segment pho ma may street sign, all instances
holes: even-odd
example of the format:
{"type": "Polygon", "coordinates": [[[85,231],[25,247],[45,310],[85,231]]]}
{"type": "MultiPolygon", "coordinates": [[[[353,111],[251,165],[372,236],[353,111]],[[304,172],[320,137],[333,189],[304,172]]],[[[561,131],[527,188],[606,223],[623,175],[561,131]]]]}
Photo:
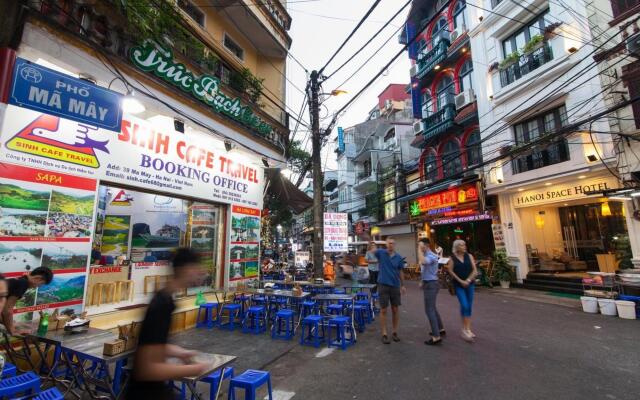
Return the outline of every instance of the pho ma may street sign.
{"type": "Polygon", "coordinates": [[[167,49],[152,41],[146,41],[143,45],[134,47],[130,51],[130,59],[137,68],[143,71],[148,72],[190,94],[200,101],[211,107],[217,112],[223,114],[252,129],[264,135],[268,135],[273,131],[273,127],[256,115],[250,107],[241,103],[240,99],[229,97],[220,90],[220,80],[216,77],[205,74],[198,77],[183,64],[175,61],[171,50],[167,49]]]}

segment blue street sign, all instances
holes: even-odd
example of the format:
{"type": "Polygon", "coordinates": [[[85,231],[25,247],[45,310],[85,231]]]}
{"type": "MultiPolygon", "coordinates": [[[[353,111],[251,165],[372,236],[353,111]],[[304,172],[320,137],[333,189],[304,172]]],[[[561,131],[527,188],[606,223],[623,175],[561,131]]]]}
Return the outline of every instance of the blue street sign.
{"type": "Polygon", "coordinates": [[[20,58],[18,58],[15,64],[12,90],[9,103],[15,105],[118,132],[120,131],[122,113],[120,105],[122,96],[117,93],[85,81],[53,70],[20,58]]]}
{"type": "Polygon", "coordinates": [[[344,131],[342,127],[338,127],[337,129],[338,137],[338,148],[340,152],[345,152],[344,131]]]}

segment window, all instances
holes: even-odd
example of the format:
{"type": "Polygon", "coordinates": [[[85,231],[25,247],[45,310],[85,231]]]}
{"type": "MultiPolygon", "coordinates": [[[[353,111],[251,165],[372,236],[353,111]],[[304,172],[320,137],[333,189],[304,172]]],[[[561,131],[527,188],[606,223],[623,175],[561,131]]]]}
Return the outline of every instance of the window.
{"type": "Polygon", "coordinates": [[[462,32],[466,31],[466,21],[465,16],[466,4],[465,0],[459,0],[456,4],[453,11],[454,27],[459,28],[462,32]]]}
{"type": "Polygon", "coordinates": [[[441,110],[445,105],[454,103],[455,90],[454,81],[451,76],[444,76],[437,86],[437,98],[438,110],[441,110]]]}
{"type": "Polygon", "coordinates": [[[437,158],[433,150],[429,150],[424,160],[424,177],[427,182],[432,182],[436,180],[437,176],[437,158]]]}
{"type": "Polygon", "coordinates": [[[491,4],[492,8],[496,8],[502,1],[503,0],[491,0],[491,4]]]}
{"type": "Polygon", "coordinates": [[[422,102],[421,100],[422,108],[422,118],[426,118],[430,116],[433,112],[433,103],[430,91],[426,91],[422,93],[422,102]]]}
{"type": "MultiPolygon", "coordinates": [[[[567,124],[567,118],[565,105],[550,111],[549,111],[530,120],[514,125],[515,139],[516,146],[520,146],[537,140],[542,136],[558,131],[563,126],[567,124]]],[[[551,165],[569,160],[569,153],[566,139],[562,138],[558,139],[543,147],[534,147],[531,153],[520,156],[513,160],[513,169],[514,173],[519,173],[551,165]]]]}
{"type": "Polygon", "coordinates": [[[391,139],[395,138],[395,129],[391,129],[385,134],[384,141],[385,143],[391,140],[391,139]]]}
{"type": "Polygon", "coordinates": [[[231,73],[232,73],[231,69],[225,65],[221,64],[220,65],[220,69],[219,74],[218,74],[220,79],[223,84],[228,85],[230,84],[231,73]]]}
{"type": "Polygon", "coordinates": [[[545,10],[545,11],[525,26],[511,35],[503,41],[503,51],[505,57],[516,51],[520,52],[526,43],[530,41],[532,37],[539,34],[543,36],[545,28],[545,18],[549,11],[550,10],[545,10]]]}
{"type": "Polygon", "coordinates": [[[475,131],[468,137],[465,145],[465,149],[467,157],[467,165],[471,166],[480,164],[482,160],[481,149],[481,140],[479,131],[475,131]]]}
{"type": "Polygon", "coordinates": [[[195,5],[188,0],[177,0],[177,4],[179,8],[192,18],[198,24],[203,27],[205,26],[205,16],[203,12],[195,5]]]}
{"type": "Polygon", "coordinates": [[[445,17],[441,17],[436,23],[433,28],[432,33],[432,42],[433,48],[442,40],[443,36],[447,37],[446,33],[448,32],[448,23],[445,17]]]}
{"type": "Polygon", "coordinates": [[[450,177],[462,171],[462,168],[460,148],[458,144],[455,140],[451,140],[444,145],[442,154],[443,174],[445,178],[450,177]]]}
{"type": "Polygon", "coordinates": [[[468,59],[463,65],[459,73],[459,78],[460,90],[462,91],[473,88],[473,64],[471,59],[468,59]]]}
{"type": "Polygon", "coordinates": [[[611,0],[611,2],[613,13],[613,17],[615,18],[629,11],[631,11],[636,7],[640,7],[640,0],[611,0]]]}
{"type": "Polygon", "coordinates": [[[225,33],[224,38],[224,46],[238,58],[241,60],[244,60],[244,51],[240,45],[239,45],[229,37],[229,35],[225,33]]]}

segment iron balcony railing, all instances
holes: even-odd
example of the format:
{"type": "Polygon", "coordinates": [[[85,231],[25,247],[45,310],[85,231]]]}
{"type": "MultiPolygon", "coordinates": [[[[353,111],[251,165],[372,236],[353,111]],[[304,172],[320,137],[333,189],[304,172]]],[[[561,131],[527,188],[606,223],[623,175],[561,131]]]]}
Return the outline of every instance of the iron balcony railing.
{"type": "Polygon", "coordinates": [[[423,133],[426,140],[445,132],[454,125],[454,119],[456,115],[456,108],[454,103],[448,103],[439,110],[431,115],[423,119],[425,128],[423,133]]]}
{"type": "Polygon", "coordinates": [[[553,58],[552,49],[546,42],[542,46],[528,54],[524,54],[516,61],[512,64],[500,69],[500,77],[502,88],[512,83],[548,62],[550,62],[553,58]]]}
{"type": "Polygon", "coordinates": [[[447,51],[450,44],[449,40],[445,39],[441,39],[432,49],[425,53],[421,53],[426,49],[423,48],[420,52],[417,62],[418,68],[417,74],[417,78],[420,79],[426,75],[430,71],[439,63],[445,60],[447,56],[447,51]]]}

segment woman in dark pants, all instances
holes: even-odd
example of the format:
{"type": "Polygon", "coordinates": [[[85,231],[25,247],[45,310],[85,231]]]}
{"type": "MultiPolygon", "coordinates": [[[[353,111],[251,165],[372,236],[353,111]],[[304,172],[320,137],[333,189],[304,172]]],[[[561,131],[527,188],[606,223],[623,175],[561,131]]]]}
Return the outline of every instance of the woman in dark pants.
{"type": "Polygon", "coordinates": [[[474,257],[467,252],[466,243],[462,240],[455,240],[452,249],[453,254],[447,265],[448,272],[453,277],[453,281],[455,292],[460,304],[461,315],[463,323],[462,338],[468,342],[472,342],[476,336],[471,330],[471,320],[474,291],[474,285],[475,279],[478,274],[474,257]]]}
{"type": "Polygon", "coordinates": [[[436,307],[436,302],[439,289],[438,272],[438,263],[439,257],[430,247],[430,242],[428,238],[424,238],[419,240],[418,249],[418,258],[421,269],[421,279],[420,286],[423,290],[424,298],[425,312],[430,323],[431,329],[431,338],[423,343],[427,345],[434,345],[441,344],[442,340],[441,336],[445,333],[441,318],[436,307]]]}
{"type": "MultiPolygon", "coordinates": [[[[375,243],[371,242],[369,245],[368,250],[365,256],[368,265],[369,275],[369,283],[372,284],[377,285],[378,273],[379,271],[378,260],[375,254],[377,247],[375,243]]],[[[372,293],[375,293],[377,289],[377,286],[372,289],[372,293]]]]}

